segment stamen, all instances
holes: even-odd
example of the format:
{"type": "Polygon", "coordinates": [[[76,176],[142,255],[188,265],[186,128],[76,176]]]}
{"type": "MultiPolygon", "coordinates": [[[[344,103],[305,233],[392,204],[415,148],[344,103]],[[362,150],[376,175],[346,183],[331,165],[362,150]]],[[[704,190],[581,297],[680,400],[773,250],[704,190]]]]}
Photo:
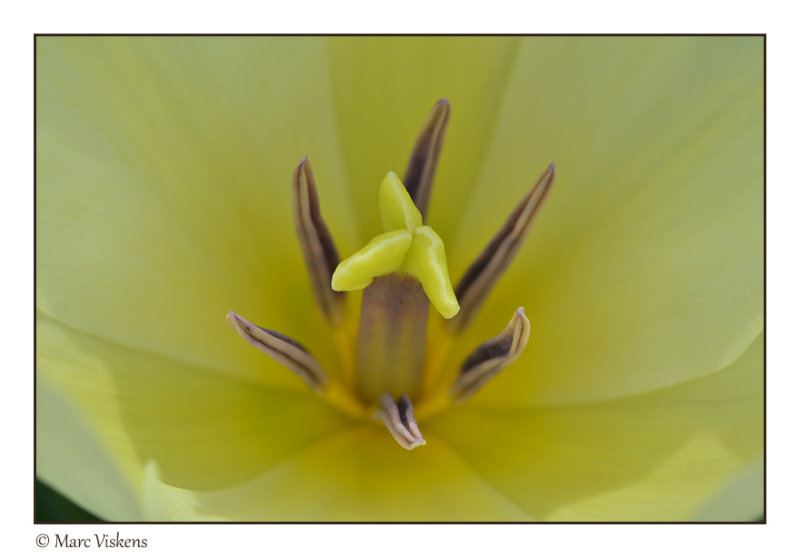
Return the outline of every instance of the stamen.
{"type": "Polygon", "coordinates": [[[340,260],[331,236],[321,214],[314,178],[307,157],[303,157],[293,173],[293,201],[295,224],[301,247],[308,269],[315,299],[321,312],[331,325],[337,326],[343,322],[345,295],[331,289],[331,278],[340,260]]]}
{"type": "Polygon", "coordinates": [[[328,384],[327,377],[317,362],[304,347],[292,339],[277,332],[265,329],[258,326],[230,311],[226,316],[226,320],[237,333],[246,341],[295,373],[310,387],[318,393],[322,393],[328,384]]]}
{"type": "Polygon", "coordinates": [[[413,416],[413,405],[407,396],[403,395],[395,401],[389,394],[383,394],[380,399],[380,403],[382,408],[377,411],[376,415],[383,420],[389,431],[395,440],[403,447],[408,450],[413,449],[426,443],[413,416]]]}
{"type": "Polygon", "coordinates": [[[516,254],[549,192],[554,182],[555,172],[555,164],[551,163],[511,214],[503,226],[465,273],[454,290],[461,308],[457,316],[447,324],[448,330],[453,333],[461,331],[470,324],[480,306],[516,254]]]}
{"type": "Polygon", "coordinates": [[[434,106],[423,126],[414,146],[406,171],[403,182],[415,204],[424,219],[429,199],[432,183],[450,114],[450,105],[447,99],[440,99],[434,106]]]}
{"type": "Polygon", "coordinates": [[[458,401],[464,401],[472,395],[487,382],[519,357],[527,344],[530,334],[530,323],[524,312],[524,308],[520,307],[516,311],[508,325],[499,335],[482,344],[469,355],[462,365],[460,373],[451,389],[451,396],[458,401]]]}

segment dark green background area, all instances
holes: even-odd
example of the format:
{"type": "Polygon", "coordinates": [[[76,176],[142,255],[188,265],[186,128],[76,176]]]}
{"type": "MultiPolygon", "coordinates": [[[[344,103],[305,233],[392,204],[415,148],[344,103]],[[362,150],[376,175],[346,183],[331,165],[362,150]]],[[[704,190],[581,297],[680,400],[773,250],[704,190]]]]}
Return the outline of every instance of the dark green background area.
{"type": "Polygon", "coordinates": [[[44,522],[65,523],[98,523],[103,521],[81,508],[46,484],[36,479],[35,488],[35,495],[34,518],[36,523],[44,522]]]}

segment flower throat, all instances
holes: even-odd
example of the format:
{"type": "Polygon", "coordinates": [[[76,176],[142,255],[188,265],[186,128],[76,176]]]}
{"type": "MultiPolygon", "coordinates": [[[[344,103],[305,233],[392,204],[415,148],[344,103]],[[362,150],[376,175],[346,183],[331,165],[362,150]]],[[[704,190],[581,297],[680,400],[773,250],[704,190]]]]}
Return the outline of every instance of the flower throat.
{"type": "Polygon", "coordinates": [[[339,362],[321,365],[303,345],[283,334],[257,326],[231,311],[225,319],[245,340],[295,373],[314,391],[350,416],[381,419],[393,437],[403,448],[410,449],[426,444],[414,416],[423,419],[463,401],[520,356],[530,337],[530,324],[521,306],[515,310],[505,330],[475,348],[458,366],[454,366],[449,350],[476,316],[477,311],[516,254],[554,182],[554,163],[550,164],[506,220],[500,230],[469,267],[454,289],[451,283],[443,240],[423,221],[450,112],[450,104],[444,99],[437,102],[426,120],[413,149],[403,181],[390,171],[379,185],[378,202],[383,231],[350,257],[341,261],[321,212],[315,182],[308,159],[304,157],[293,173],[293,200],[295,224],[317,306],[339,348],[339,362]],[[348,311],[346,297],[362,290],[359,318],[348,311]],[[437,315],[428,317],[431,304],[437,315]]]}

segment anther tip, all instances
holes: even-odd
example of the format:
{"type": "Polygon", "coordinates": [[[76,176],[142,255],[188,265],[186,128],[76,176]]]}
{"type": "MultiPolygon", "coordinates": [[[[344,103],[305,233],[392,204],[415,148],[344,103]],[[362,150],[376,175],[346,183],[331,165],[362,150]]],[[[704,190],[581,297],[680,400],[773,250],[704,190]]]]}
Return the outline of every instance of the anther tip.
{"type": "Polygon", "coordinates": [[[244,333],[244,326],[241,320],[242,320],[232,309],[226,314],[225,319],[229,326],[242,336],[244,333]]]}
{"type": "Polygon", "coordinates": [[[438,120],[446,122],[449,118],[451,110],[451,106],[447,98],[440,98],[435,104],[432,112],[438,120]]]}
{"type": "Polygon", "coordinates": [[[294,169],[292,183],[294,191],[298,194],[305,188],[304,186],[309,180],[309,176],[311,169],[307,156],[304,156],[299,162],[294,169]]]}

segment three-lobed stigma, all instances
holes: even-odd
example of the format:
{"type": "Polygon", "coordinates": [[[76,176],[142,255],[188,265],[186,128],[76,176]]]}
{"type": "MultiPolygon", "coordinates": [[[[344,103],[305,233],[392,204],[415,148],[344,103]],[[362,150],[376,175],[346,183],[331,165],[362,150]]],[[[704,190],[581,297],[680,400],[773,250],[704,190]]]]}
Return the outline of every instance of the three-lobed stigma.
{"type": "Polygon", "coordinates": [[[450,280],[444,245],[438,234],[429,226],[423,225],[422,216],[405,187],[394,172],[389,172],[381,183],[379,191],[379,209],[384,233],[375,237],[363,248],[350,257],[340,262],[332,277],[331,286],[334,291],[349,291],[367,288],[374,278],[393,273],[408,274],[420,282],[425,293],[438,312],[446,319],[452,318],[460,309],[450,280]]]}
{"type": "Polygon", "coordinates": [[[322,216],[310,162],[304,156],[293,174],[293,197],[295,224],[317,305],[339,347],[339,362],[320,363],[300,343],[278,332],[262,328],[230,311],[227,322],[249,343],[288,368],[322,397],[351,416],[381,420],[400,446],[410,450],[426,444],[414,416],[426,418],[468,398],[521,355],[530,337],[530,323],[521,306],[514,311],[511,321],[500,334],[480,345],[457,367],[452,361],[451,351],[518,250],[554,183],[555,168],[550,164],[454,288],[451,284],[443,240],[423,221],[450,112],[450,104],[444,98],[435,104],[416,142],[403,181],[390,171],[379,185],[378,202],[383,231],[347,259],[341,260],[322,216]],[[359,318],[348,314],[346,297],[362,289],[359,318]],[[439,312],[443,327],[434,328],[435,339],[428,339],[429,304],[439,312]]]}

